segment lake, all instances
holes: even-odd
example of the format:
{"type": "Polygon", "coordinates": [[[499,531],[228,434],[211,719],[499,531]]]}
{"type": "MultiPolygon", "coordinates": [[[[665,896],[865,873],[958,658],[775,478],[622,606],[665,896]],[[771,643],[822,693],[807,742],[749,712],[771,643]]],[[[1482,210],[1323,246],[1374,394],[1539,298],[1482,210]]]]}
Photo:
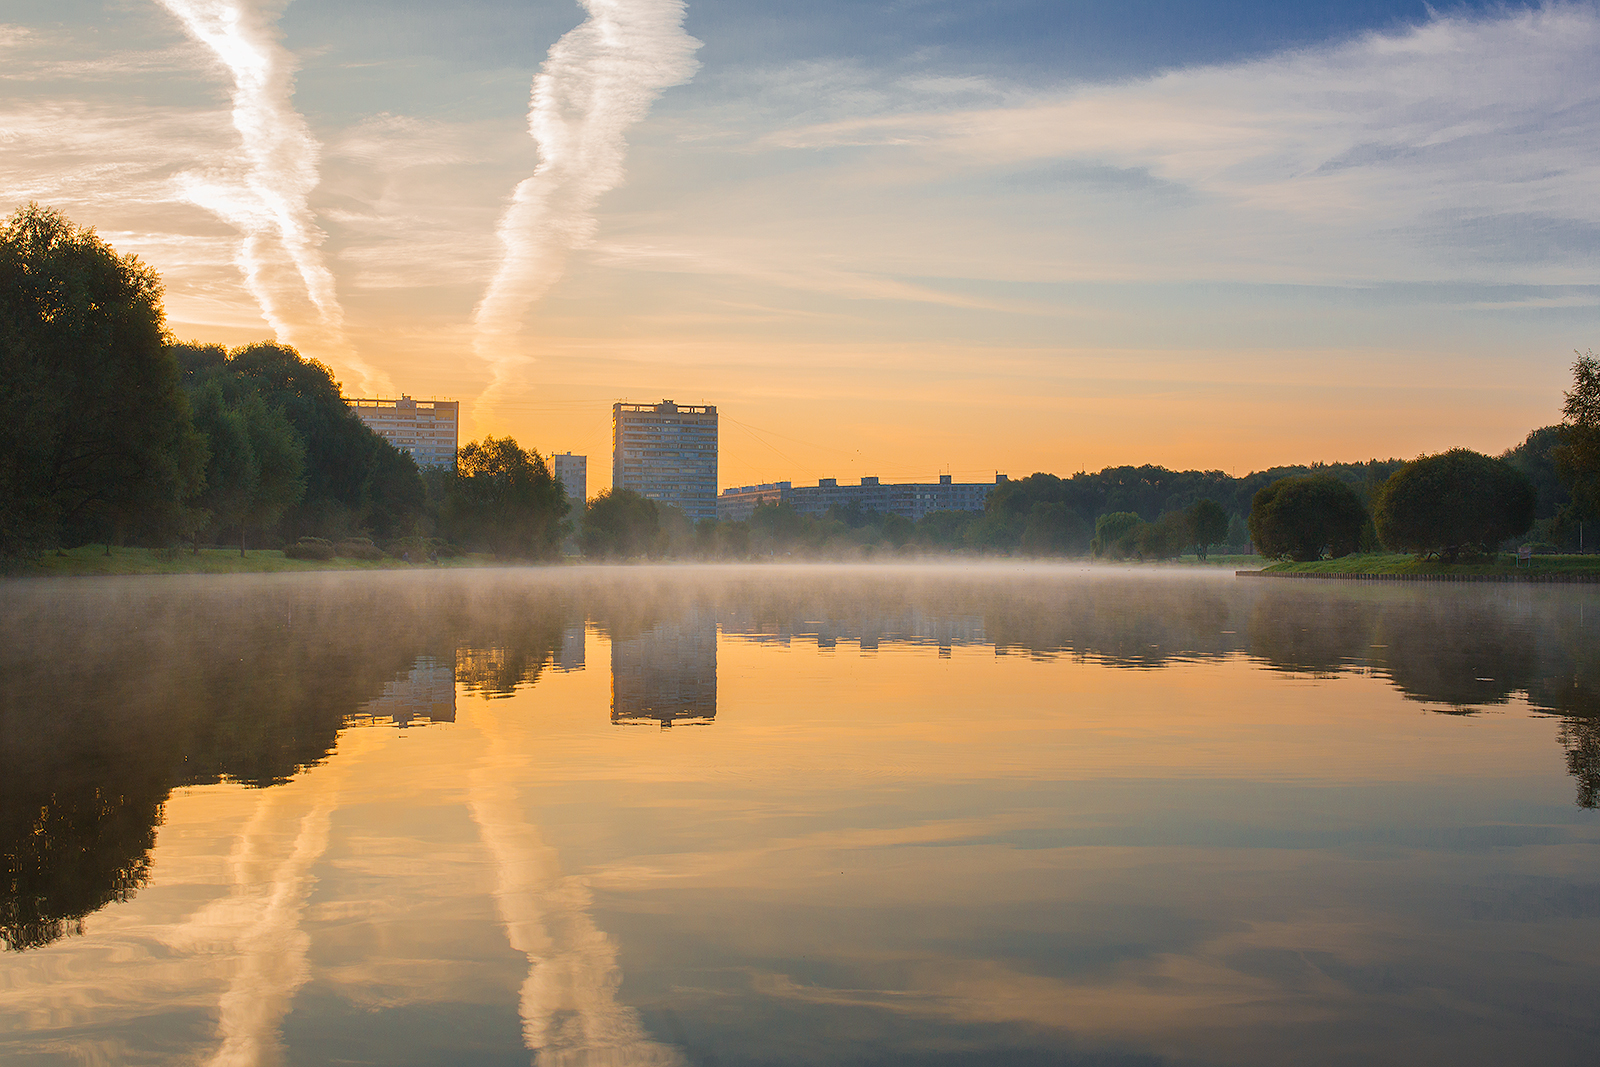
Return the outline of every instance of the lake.
{"type": "Polygon", "coordinates": [[[977,567],[640,567],[9,581],[0,610],[0,1062],[7,1064],[1025,1065],[1593,1063],[1600,1054],[1600,616],[1597,587],[1246,580],[1197,568],[977,567]]]}

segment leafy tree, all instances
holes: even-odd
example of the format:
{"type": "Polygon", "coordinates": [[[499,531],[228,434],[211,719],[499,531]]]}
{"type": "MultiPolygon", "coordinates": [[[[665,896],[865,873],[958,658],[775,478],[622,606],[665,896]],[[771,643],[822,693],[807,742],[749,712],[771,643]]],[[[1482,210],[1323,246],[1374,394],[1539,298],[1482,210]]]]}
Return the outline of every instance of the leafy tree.
{"type": "Polygon", "coordinates": [[[657,503],[632,490],[612,489],[603,491],[587,503],[582,525],[581,541],[585,554],[597,558],[630,558],[650,553],[655,547],[660,528],[660,517],[657,503]]]}
{"type": "Polygon", "coordinates": [[[1142,521],[1135,512],[1114,512],[1098,516],[1095,523],[1095,534],[1091,544],[1091,551],[1097,558],[1125,558],[1135,550],[1134,537],[1142,521]]]}
{"type": "Polygon", "coordinates": [[[800,542],[808,527],[808,517],[800,514],[790,504],[760,504],[753,510],[749,523],[753,541],[761,542],[769,551],[781,548],[791,548],[800,542]]]}
{"type": "Polygon", "coordinates": [[[971,537],[973,529],[984,517],[976,513],[959,511],[939,511],[925,514],[917,523],[915,537],[918,543],[930,548],[946,551],[954,551],[963,547],[976,546],[971,537]]]}
{"type": "Polygon", "coordinates": [[[228,400],[239,402],[247,392],[258,392],[270,408],[280,409],[304,445],[306,490],[302,498],[284,512],[281,533],[286,540],[312,535],[337,539],[362,532],[385,538],[412,533],[425,510],[427,491],[413,457],[390,444],[365,425],[347,405],[329,367],[300,355],[294,348],[273,342],[259,342],[227,351],[216,345],[177,343],[170,346],[182,369],[186,386],[194,391],[208,382],[218,382],[228,400]]]}
{"type": "Polygon", "coordinates": [[[160,278],[134,256],[120,257],[91,230],[77,227],[58,212],[31,204],[11,215],[0,229],[0,401],[7,414],[0,428],[0,557],[14,558],[55,543],[77,544],[142,526],[169,524],[181,515],[182,502],[197,489],[205,461],[204,441],[193,428],[174,360],[166,350],[160,278]]]}
{"type": "Polygon", "coordinates": [[[1593,518],[1600,514],[1600,362],[1592,351],[1581,354],[1573,365],[1574,385],[1566,394],[1563,408],[1564,420],[1561,426],[1561,443],[1551,452],[1560,478],[1570,492],[1570,500],[1563,512],[1568,521],[1593,518]]]}
{"type": "Polygon", "coordinates": [[[228,402],[219,383],[212,381],[196,392],[194,399],[195,422],[210,444],[210,458],[206,471],[206,488],[198,501],[219,525],[239,528],[240,553],[244,555],[247,528],[272,524],[286,508],[299,501],[304,492],[304,446],[281,411],[269,408],[258,392],[250,391],[237,403],[228,402]]]}
{"type": "Polygon", "coordinates": [[[1032,555],[1056,556],[1081,554],[1087,549],[1090,538],[1085,522],[1063,502],[1038,501],[1030,508],[1020,541],[1020,548],[1032,555]]]}
{"type": "Polygon", "coordinates": [[[1540,519],[1554,518],[1571,499],[1558,470],[1555,454],[1563,443],[1565,428],[1559,425],[1541,427],[1531,431],[1522,443],[1504,452],[1500,457],[1528,477],[1536,492],[1535,518],[1540,519]]]}
{"type": "Polygon", "coordinates": [[[1228,513],[1218,504],[1210,499],[1202,499],[1190,506],[1185,513],[1189,527],[1189,542],[1201,560],[1206,559],[1210,548],[1226,542],[1230,528],[1228,513]]]}
{"type": "Polygon", "coordinates": [[[704,519],[695,524],[695,551],[699,557],[709,559],[743,559],[748,557],[750,548],[750,528],[748,522],[725,521],[714,519],[704,519]]]}
{"type": "Polygon", "coordinates": [[[1390,548],[1432,554],[1453,562],[1463,550],[1493,551],[1503,540],[1521,535],[1533,524],[1536,494],[1528,478],[1509,463],[1458,447],[1443,453],[1421,456],[1392,475],[1375,496],[1373,516],[1379,538],[1390,548]]]}
{"type": "Polygon", "coordinates": [[[557,555],[567,527],[563,519],[569,508],[564,492],[537,451],[523,449],[511,438],[496,439],[491,436],[460,449],[445,508],[445,520],[453,538],[463,543],[484,545],[499,558],[551,559],[557,555]]]}
{"type": "Polygon", "coordinates": [[[1178,557],[1192,539],[1191,527],[1186,512],[1167,512],[1156,523],[1141,523],[1134,532],[1134,543],[1141,559],[1172,559],[1178,557]]]}
{"type": "Polygon", "coordinates": [[[1242,516],[1233,513],[1229,519],[1225,543],[1229,550],[1244,553],[1249,552],[1252,547],[1248,526],[1242,516]]]}
{"type": "Polygon", "coordinates": [[[1259,551],[1270,558],[1287,558],[1302,562],[1318,560],[1325,554],[1338,558],[1355,550],[1367,513],[1357,492],[1348,484],[1328,474],[1316,474],[1306,476],[1282,478],[1258,491],[1254,497],[1248,522],[1251,538],[1259,551]]]}

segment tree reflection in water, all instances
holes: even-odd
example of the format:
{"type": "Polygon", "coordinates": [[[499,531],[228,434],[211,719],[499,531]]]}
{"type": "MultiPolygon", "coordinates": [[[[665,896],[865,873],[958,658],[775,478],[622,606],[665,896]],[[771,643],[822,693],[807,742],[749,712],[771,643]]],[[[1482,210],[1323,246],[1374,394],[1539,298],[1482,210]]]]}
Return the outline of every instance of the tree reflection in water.
{"type": "Polygon", "coordinates": [[[1388,586],[1229,579],[1188,574],[1091,574],[1069,569],[620,568],[236,578],[213,577],[11,583],[0,616],[0,938],[9,950],[36,948],[75,931],[83,917],[144,885],[163,804],[174,787],[226,781],[267,788],[328,757],[342,731],[424,662],[452,674],[462,691],[494,699],[535,683],[552,666],[582,669],[581,641],[586,623],[608,637],[623,681],[612,710],[615,720],[714,721],[716,639],[811,644],[970,646],[1141,669],[1246,655],[1268,669],[1325,678],[1353,670],[1383,676],[1404,696],[1434,710],[1468,715],[1524,696],[1531,709],[1560,716],[1558,736],[1584,808],[1600,804],[1600,650],[1586,628],[1584,588],[1388,586]]]}

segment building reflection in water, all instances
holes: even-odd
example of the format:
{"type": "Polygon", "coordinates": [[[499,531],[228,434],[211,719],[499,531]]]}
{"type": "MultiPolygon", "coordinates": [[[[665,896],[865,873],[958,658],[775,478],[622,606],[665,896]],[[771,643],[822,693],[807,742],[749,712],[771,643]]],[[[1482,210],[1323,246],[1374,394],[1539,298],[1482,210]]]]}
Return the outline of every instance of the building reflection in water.
{"type": "Polygon", "coordinates": [[[346,720],[351,725],[392,725],[402,728],[430,723],[453,723],[456,718],[456,672],[454,663],[442,662],[430,656],[417,657],[414,667],[384,685],[382,695],[364,705],[346,720]]]}
{"type": "Polygon", "coordinates": [[[561,637],[560,646],[553,663],[553,668],[560,672],[582,671],[585,667],[586,630],[584,625],[580,624],[564,628],[561,637]]]}
{"type": "Polygon", "coordinates": [[[612,686],[611,719],[616,724],[657,723],[664,728],[676,725],[708,725],[716,718],[717,620],[709,612],[691,611],[674,619],[661,622],[628,637],[614,636],[611,646],[612,686]]]}

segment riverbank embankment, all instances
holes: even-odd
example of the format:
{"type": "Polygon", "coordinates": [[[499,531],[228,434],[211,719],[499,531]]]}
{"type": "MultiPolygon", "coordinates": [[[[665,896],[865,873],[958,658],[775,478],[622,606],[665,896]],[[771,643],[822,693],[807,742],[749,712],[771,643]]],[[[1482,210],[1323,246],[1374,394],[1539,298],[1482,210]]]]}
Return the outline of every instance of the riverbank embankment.
{"type": "Polygon", "coordinates": [[[1600,556],[1586,555],[1540,556],[1524,561],[1503,557],[1496,561],[1453,564],[1417,560],[1414,556],[1368,554],[1304,563],[1279,563],[1257,570],[1238,570],[1236,576],[1363,581],[1556,583],[1600,583],[1600,556]]]}

